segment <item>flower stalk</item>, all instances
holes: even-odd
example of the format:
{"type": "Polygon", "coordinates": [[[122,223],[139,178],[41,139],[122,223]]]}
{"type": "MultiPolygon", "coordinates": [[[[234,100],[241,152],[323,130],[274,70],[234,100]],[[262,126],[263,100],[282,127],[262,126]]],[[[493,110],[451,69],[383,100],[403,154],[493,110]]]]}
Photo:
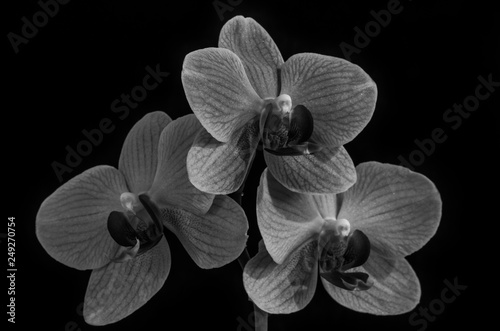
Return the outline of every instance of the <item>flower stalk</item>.
{"type": "MultiPolygon", "coordinates": [[[[268,313],[262,310],[253,302],[255,321],[255,331],[268,331],[268,313]]],[[[242,184],[239,189],[235,192],[228,195],[230,197],[242,207],[242,198],[246,181],[251,170],[256,153],[254,152],[252,156],[242,184]]],[[[243,272],[246,265],[250,259],[250,255],[246,247],[237,259],[243,272]]]]}

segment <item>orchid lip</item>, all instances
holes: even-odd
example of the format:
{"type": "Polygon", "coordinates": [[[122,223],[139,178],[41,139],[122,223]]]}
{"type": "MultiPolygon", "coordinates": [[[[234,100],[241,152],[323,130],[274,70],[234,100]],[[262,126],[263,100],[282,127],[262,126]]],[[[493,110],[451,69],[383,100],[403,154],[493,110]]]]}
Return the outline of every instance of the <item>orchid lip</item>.
{"type": "Polygon", "coordinates": [[[266,103],[260,117],[260,134],[264,149],[270,153],[276,155],[287,156],[304,155],[316,153],[322,149],[320,145],[310,139],[314,129],[314,121],[311,112],[303,105],[293,106],[291,97],[286,94],[282,94],[275,99],[266,99],[266,103]]]}
{"type": "Polygon", "coordinates": [[[326,229],[321,232],[320,239],[320,250],[319,260],[320,276],[330,283],[336,286],[350,291],[357,290],[367,290],[373,285],[369,278],[368,274],[361,272],[345,272],[348,270],[362,265],[368,260],[370,252],[370,242],[367,236],[361,231],[356,229],[350,234],[350,222],[344,219],[338,220],[330,220],[327,224],[326,229]]]}
{"type": "Polygon", "coordinates": [[[112,211],[108,217],[107,227],[110,235],[113,239],[120,247],[115,258],[115,262],[121,262],[143,254],[157,245],[163,236],[163,227],[160,218],[160,212],[158,208],[146,194],[140,194],[138,197],[131,193],[126,192],[121,195],[120,199],[125,210],[123,211],[112,211]]]}

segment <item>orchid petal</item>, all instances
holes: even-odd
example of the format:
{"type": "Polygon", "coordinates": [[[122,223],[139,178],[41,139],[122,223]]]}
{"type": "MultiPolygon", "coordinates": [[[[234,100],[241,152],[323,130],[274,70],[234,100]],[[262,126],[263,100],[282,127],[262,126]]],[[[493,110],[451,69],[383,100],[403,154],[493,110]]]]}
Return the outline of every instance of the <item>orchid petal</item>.
{"type": "Polygon", "coordinates": [[[190,213],[180,209],[164,209],[162,218],[165,226],[175,234],[195,263],[201,268],[207,269],[220,267],[235,260],[243,251],[246,245],[247,238],[248,222],[243,210],[237,203],[227,196],[216,196],[210,209],[205,215],[198,215],[190,213]]]}
{"type": "Polygon", "coordinates": [[[348,244],[345,252],[344,253],[344,262],[340,270],[345,271],[349,269],[363,265],[368,259],[370,254],[371,248],[370,242],[368,238],[362,231],[358,230],[354,230],[350,236],[348,240],[348,244]]]}
{"type": "Polygon", "coordinates": [[[334,270],[330,272],[320,273],[320,276],[331,284],[342,289],[350,291],[365,290],[369,289],[372,285],[368,279],[369,275],[365,273],[361,272],[342,272],[334,270]]]}
{"type": "Polygon", "coordinates": [[[279,156],[264,152],[266,162],[270,171],[282,185],[293,191],[303,193],[323,194],[344,192],[356,182],[356,174],[354,165],[347,151],[342,147],[326,147],[314,154],[294,156],[279,156]]]}
{"type": "Polygon", "coordinates": [[[274,150],[270,149],[264,148],[265,151],[271,154],[278,156],[298,156],[305,155],[314,154],[322,150],[323,148],[322,146],[312,142],[304,142],[304,143],[292,145],[274,150]]]}
{"type": "Polygon", "coordinates": [[[323,219],[336,219],[338,214],[339,204],[338,199],[336,194],[313,194],[315,195],[310,195],[315,204],[318,211],[323,219]]]}
{"type": "Polygon", "coordinates": [[[278,182],[266,168],[261,177],[260,184],[257,195],[257,217],[259,229],[269,254],[276,263],[280,264],[294,251],[305,242],[319,235],[323,221],[310,195],[302,194],[293,192],[287,189],[278,182]]]}
{"type": "Polygon", "coordinates": [[[348,308],[356,311],[378,315],[393,315],[402,314],[412,310],[419,302],[421,293],[419,280],[409,263],[403,258],[393,260],[384,258],[377,254],[371,254],[367,262],[361,267],[351,269],[360,272],[366,272],[369,276],[368,281],[374,283],[369,289],[362,291],[348,291],[335,286],[322,278],[323,285],[332,298],[340,304],[348,308]]]}
{"type": "Polygon", "coordinates": [[[426,244],[435,233],[439,224],[441,213],[441,201],[439,193],[433,183],[426,177],[400,166],[370,162],[357,165],[358,180],[354,186],[343,194],[343,201],[338,217],[349,220],[352,227],[362,230],[368,237],[375,249],[384,256],[403,257],[416,251],[426,244]]]}
{"type": "Polygon", "coordinates": [[[311,111],[314,121],[314,132],[311,139],[320,143],[331,146],[340,146],[350,141],[364,128],[371,118],[374,110],[377,96],[377,90],[376,85],[368,75],[358,66],[339,58],[311,53],[302,53],[291,56],[282,67],[282,84],[281,93],[290,95],[294,105],[302,105],[311,111]]]}
{"type": "Polygon", "coordinates": [[[125,213],[116,211],[112,211],[109,215],[107,225],[108,231],[112,238],[117,243],[121,246],[128,247],[132,247],[136,245],[137,241],[137,234],[125,213]]]}
{"type": "Polygon", "coordinates": [[[158,166],[153,185],[150,190],[150,195],[153,201],[157,203],[159,207],[178,207],[196,213],[205,213],[211,206],[214,196],[215,195],[203,192],[194,187],[189,180],[186,164],[188,152],[195,138],[202,126],[194,115],[190,114],[177,119],[168,125],[161,134],[158,147],[158,166]]]}
{"type": "Polygon", "coordinates": [[[132,127],[126,138],[121,151],[118,168],[124,174],[131,192],[138,194],[147,191],[153,182],[157,166],[157,148],[160,135],[162,131],[171,121],[170,117],[162,111],[157,111],[147,114],[132,127]]]}
{"type": "Polygon", "coordinates": [[[78,269],[92,269],[102,267],[113,259],[118,247],[107,230],[107,222],[109,214],[113,211],[121,211],[120,194],[128,191],[125,178],[117,169],[109,166],[97,166],[86,171],[70,180],[60,187],[43,202],[36,217],[36,232],[38,240],[51,257],[68,266],[78,269]]]}
{"type": "Polygon", "coordinates": [[[245,126],[235,133],[235,139],[226,143],[222,143],[213,138],[206,130],[202,129],[196,138],[188,154],[187,161],[187,167],[189,178],[194,186],[202,191],[217,194],[229,194],[238,190],[242,184],[244,180],[259,141],[257,123],[256,121],[245,126]]]}
{"type": "Polygon", "coordinates": [[[194,113],[208,132],[216,139],[221,142],[231,141],[233,133],[258,116],[263,106],[263,101],[255,92],[248,79],[240,59],[232,52],[226,49],[218,48],[206,48],[189,53],[184,60],[182,75],[182,80],[187,99],[194,113]]]}
{"type": "Polygon", "coordinates": [[[92,325],[104,325],[116,322],[128,316],[145,304],[160,290],[168,276],[171,264],[170,251],[166,238],[162,238],[155,247],[143,254],[127,261],[118,263],[111,263],[104,267],[93,271],[90,278],[85,297],[83,314],[86,322],[92,325]]]}
{"type": "Polygon", "coordinates": [[[293,109],[290,114],[290,126],[288,134],[288,139],[287,144],[295,145],[305,143],[311,136],[314,130],[314,120],[311,113],[305,106],[301,105],[296,105],[293,109]]]}
{"type": "Polygon", "coordinates": [[[318,274],[317,245],[317,241],[311,240],[300,247],[281,264],[276,264],[268,253],[263,242],[259,243],[259,253],[251,259],[244,268],[243,279],[245,289],[252,301],[261,309],[269,313],[276,314],[287,314],[299,311],[305,307],[311,300],[314,295],[316,289],[318,274]]]}
{"type": "Polygon", "coordinates": [[[219,47],[228,49],[235,53],[242,61],[247,75],[253,87],[257,93],[262,99],[269,98],[274,98],[278,96],[279,88],[279,74],[278,69],[283,63],[283,59],[279,50],[272,38],[263,27],[251,18],[246,18],[242,16],[236,16],[227,22],[222,29],[219,38],[219,47]]]}

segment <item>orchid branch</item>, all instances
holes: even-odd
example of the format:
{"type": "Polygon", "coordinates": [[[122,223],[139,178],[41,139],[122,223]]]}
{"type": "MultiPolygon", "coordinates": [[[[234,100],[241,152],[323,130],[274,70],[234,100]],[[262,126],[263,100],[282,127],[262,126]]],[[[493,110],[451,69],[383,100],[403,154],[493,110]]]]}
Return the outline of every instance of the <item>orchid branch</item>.
{"type": "MultiPolygon", "coordinates": [[[[254,302],[253,304],[254,308],[255,322],[255,331],[268,331],[268,314],[264,311],[259,308],[254,302]]],[[[246,181],[251,170],[256,153],[254,152],[251,157],[245,176],[243,183],[237,191],[233,193],[228,195],[242,207],[242,198],[246,181]]],[[[241,255],[237,259],[239,263],[242,270],[243,271],[250,258],[247,248],[245,248],[241,255]]]]}

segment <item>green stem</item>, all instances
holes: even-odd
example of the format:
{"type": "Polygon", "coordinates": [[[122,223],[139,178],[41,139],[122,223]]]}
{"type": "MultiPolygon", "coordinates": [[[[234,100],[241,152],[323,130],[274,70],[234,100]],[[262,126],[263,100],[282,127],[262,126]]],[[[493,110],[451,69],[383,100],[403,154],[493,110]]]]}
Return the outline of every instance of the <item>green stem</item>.
{"type": "MultiPolygon", "coordinates": [[[[254,308],[255,324],[255,331],[268,331],[268,314],[260,309],[254,302],[253,304],[254,308]]],[[[246,181],[248,177],[250,171],[252,167],[253,161],[255,157],[255,151],[250,160],[249,165],[246,172],[244,180],[240,188],[235,192],[229,195],[232,199],[236,201],[242,207],[242,197],[246,181]]],[[[246,247],[239,257],[238,256],[238,261],[243,272],[246,265],[250,260],[250,256],[246,247]]]]}

